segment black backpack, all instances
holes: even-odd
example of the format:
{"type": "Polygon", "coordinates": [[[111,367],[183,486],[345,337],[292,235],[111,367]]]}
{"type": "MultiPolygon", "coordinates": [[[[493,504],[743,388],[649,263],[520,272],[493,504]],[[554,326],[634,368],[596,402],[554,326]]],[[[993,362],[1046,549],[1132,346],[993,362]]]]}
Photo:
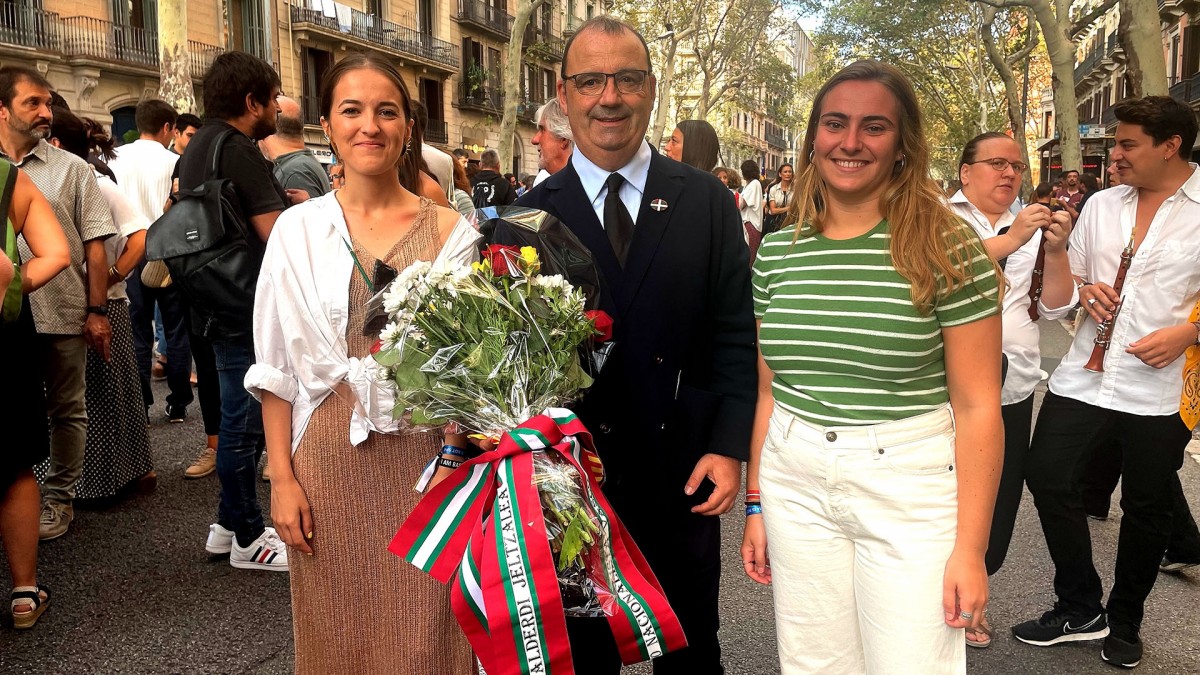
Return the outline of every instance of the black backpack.
{"type": "Polygon", "coordinates": [[[176,191],[174,205],[150,226],[146,241],[146,257],[150,260],[163,260],[170,271],[173,283],[180,289],[192,308],[194,333],[211,338],[234,338],[251,335],[255,289],[263,258],[265,246],[253,232],[243,214],[232,180],[216,178],[222,149],[229,136],[237,131],[229,128],[219,134],[210,147],[210,159],[204,182],[195,189],[176,191]]]}

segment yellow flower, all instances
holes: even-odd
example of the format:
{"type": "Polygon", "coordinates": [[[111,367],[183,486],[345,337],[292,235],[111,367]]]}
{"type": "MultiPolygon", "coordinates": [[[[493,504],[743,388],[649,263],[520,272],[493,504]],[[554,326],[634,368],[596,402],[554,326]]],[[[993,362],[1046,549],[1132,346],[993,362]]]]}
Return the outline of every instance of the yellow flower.
{"type": "Polygon", "coordinates": [[[531,265],[537,264],[539,260],[537,252],[535,248],[531,246],[525,246],[520,249],[521,255],[525,262],[531,265]]]}
{"type": "Polygon", "coordinates": [[[484,270],[483,264],[479,262],[472,262],[471,266],[473,271],[480,272],[484,270]]]}

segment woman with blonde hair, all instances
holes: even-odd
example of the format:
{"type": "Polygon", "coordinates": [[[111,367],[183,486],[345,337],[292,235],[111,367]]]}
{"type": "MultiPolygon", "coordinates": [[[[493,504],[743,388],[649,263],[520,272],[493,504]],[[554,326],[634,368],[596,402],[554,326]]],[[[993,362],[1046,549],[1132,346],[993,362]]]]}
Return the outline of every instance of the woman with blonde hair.
{"type": "Polygon", "coordinates": [[[321,123],[346,173],[344,187],[282,213],[268,242],[256,293],[254,324],[256,362],[247,373],[246,387],[262,400],[264,430],[271,469],[271,515],[280,538],[288,545],[296,673],[431,673],[461,675],[474,672],[471,650],[452,613],[447,588],[388,550],[388,544],[421,496],[412,489],[430,459],[443,457],[442,477],[465,444],[463,438],[399,431],[370,353],[386,317],[371,310],[367,301],[413,261],[474,260],[478,234],[456,211],[439,207],[420,193],[419,171],[408,155],[421,150],[412,137],[411,97],[394,65],[375,54],[353,54],[328,69],[320,92],[321,123]]]}
{"type": "Polygon", "coordinates": [[[741,557],[750,578],[773,586],[782,673],[882,673],[886,672],[965,673],[964,627],[980,625],[988,598],[984,558],[1001,461],[999,286],[996,267],[969,226],[951,214],[928,174],[929,162],[917,100],[910,84],[896,68],[874,61],[860,61],[843,69],[823,86],[814,100],[787,228],[766,237],[754,266],[753,291],[759,327],[759,391],[747,478],[747,522],[741,557]]]}

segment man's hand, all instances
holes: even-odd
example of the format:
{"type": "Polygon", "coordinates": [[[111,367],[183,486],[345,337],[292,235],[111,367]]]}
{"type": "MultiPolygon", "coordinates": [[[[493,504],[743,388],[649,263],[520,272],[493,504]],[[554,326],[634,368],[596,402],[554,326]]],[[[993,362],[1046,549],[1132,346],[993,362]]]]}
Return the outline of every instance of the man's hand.
{"type": "Polygon", "coordinates": [[[89,313],[85,322],[83,334],[86,344],[95,350],[105,361],[109,361],[111,356],[111,326],[107,317],[101,315],[89,313]]]}
{"type": "Polygon", "coordinates": [[[709,516],[718,516],[728,511],[732,506],[737,494],[741,477],[741,462],[736,459],[717,454],[709,453],[699,459],[684,489],[687,496],[695,493],[705,476],[715,485],[714,490],[707,501],[690,509],[694,513],[709,516]]]}
{"type": "Polygon", "coordinates": [[[1197,335],[1196,329],[1190,322],[1157,330],[1130,344],[1126,352],[1135,356],[1147,365],[1159,369],[1163,368],[1171,364],[1185,352],[1188,347],[1196,343],[1197,335]]]}
{"type": "Polygon", "coordinates": [[[1109,285],[1101,282],[1083,285],[1079,290],[1080,304],[1097,323],[1101,323],[1111,317],[1112,313],[1116,308],[1121,299],[1119,294],[1109,285]]]}
{"type": "Polygon", "coordinates": [[[1050,222],[1043,231],[1045,247],[1048,252],[1056,252],[1065,251],[1072,228],[1071,216],[1063,211],[1052,213],[1050,222]]]}
{"type": "Polygon", "coordinates": [[[310,199],[310,195],[307,191],[300,189],[288,188],[286,192],[290,202],[293,206],[304,202],[310,199]]]}

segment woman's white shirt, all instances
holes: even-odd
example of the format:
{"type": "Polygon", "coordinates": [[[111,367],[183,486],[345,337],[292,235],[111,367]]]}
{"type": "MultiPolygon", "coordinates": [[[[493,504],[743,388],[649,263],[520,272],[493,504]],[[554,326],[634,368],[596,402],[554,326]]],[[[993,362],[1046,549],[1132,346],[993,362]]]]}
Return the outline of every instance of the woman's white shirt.
{"type": "MultiPolygon", "coordinates": [[[[118,234],[104,240],[107,263],[111,268],[124,250],[128,238],[137,232],[147,230],[151,224],[148,220],[109,177],[93,170],[101,193],[108,205],[118,234]]],[[[126,281],[122,279],[107,289],[107,300],[123,300],[128,299],[126,281]]]]}
{"type": "Polygon", "coordinates": [[[763,209],[763,195],[760,180],[750,180],[741,192],[742,200],[740,210],[742,221],[751,223],[754,228],[760,232],[762,231],[763,209]]]}
{"type": "MultiPolygon", "coordinates": [[[[259,400],[265,390],[292,404],[292,451],[297,448],[313,412],[341,381],[347,382],[357,397],[347,435],[356,446],[372,432],[395,433],[401,428],[391,415],[394,399],[391,389],[377,383],[378,364],[370,357],[349,357],[346,338],[349,313],[349,284],[355,261],[348,247],[349,232],[335,191],[326,195],[289,208],[280,215],[269,238],[257,286],[253,321],[256,363],[249,369],[243,384],[259,400]]],[[[477,259],[480,235],[465,218],[460,218],[433,265],[469,264],[477,259]]]]}
{"type": "MultiPolygon", "coordinates": [[[[1029,292],[1042,234],[1040,229],[1023,245],[1007,257],[1004,274],[1007,285],[1002,306],[1003,351],[1010,361],[1002,390],[1002,406],[1017,403],[1032,395],[1041,378],[1040,332],[1037,323],[1030,319],[1028,313],[1030,303],[1029,292]]],[[[994,225],[960,190],[949,201],[949,206],[954,213],[969,223],[984,241],[996,236],[1015,221],[1016,214],[1007,210],[994,225]]],[[[1074,290],[1068,303],[1061,307],[1049,308],[1039,298],[1038,309],[1041,318],[1056,319],[1065,317],[1079,301],[1074,290]]]]}

